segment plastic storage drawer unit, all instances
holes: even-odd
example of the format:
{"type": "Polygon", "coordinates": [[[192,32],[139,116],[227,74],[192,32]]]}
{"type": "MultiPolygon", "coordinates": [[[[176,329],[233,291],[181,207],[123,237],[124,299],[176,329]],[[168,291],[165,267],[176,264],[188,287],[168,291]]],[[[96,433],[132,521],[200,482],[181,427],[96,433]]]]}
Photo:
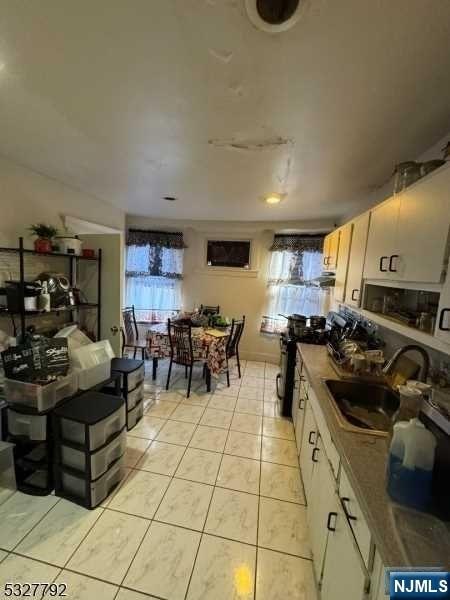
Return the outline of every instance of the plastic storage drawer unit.
{"type": "Polygon", "coordinates": [[[113,358],[111,361],[111,371],[121,373],[122,377],[122,388],[125,394],[137,388],[144,379],[145,373],[144,361],[124,358],[113,358]]]}
{"type": "Polygon", "coordinates": [[[47,415],[42,415],[28,414],[16,411],[12,408],[8,408],[7,411],[8,433],[12,436],[21,436],[26,437],[30,440],[35,441],[45,441],[47,437],[47,415]]]}
{"type": "Polygon", "coordinates": [[[82,450],[93,452],[106,444],[126,426],[126,411],[124,399],[120,397],[97,392],[87,392],[73,398],[54,410],[55,426],[55,435],[57,443],[71,442],[80,446],[82,450]]]}
{"type": "Polygon", "coordinates": [[[142,382],[138,387],[131,391],[127,393],[125,397],[126,399],[127,411],[134,409],[136,405],[140,403],[143,399],[144,395],[144,387],[142,382]]]}
{"type": "Polygon", "coordinates": [[[13,449],[14,445],[0,440],[0,505],[8,499],[14,492],[17,488],[16,481],[14,463],[13,449]]]}
{"type": "Polygon", "coordinates": [[[144,408],[144,402],[141,400],[135,407],[135,408],[127,412],[127,427],[128,431],[132,430],[135,426],[140,420],[143,416],[144,408]]]}
{"type": "Polygon", "coordinates": [[[10,379],[5,379],[5,398],[9,404],[16,404],[23,405],[34,409],[38,412],[45,412],[50,410],[62,400],[75,394],[78,389],[78,380],[77,373],[73,372],[64,377],[46,385],[41,385],[10,379]]]}
{"type": "Polygon", "coordinates": [[[125,477],[125,461],[123,456],[105,473],[99,479],[92,481],[85,478],[66,471],[62,468],[56,476],[56,486],[55,491],[57,495],[67,497],[88,508],[92,509],[99,505],[120,482],[125,477]]]}
{"type": "Polygon", "coordinates": [[[124,428],[119,435],[103,448],[92,453],[85,452],[62,444],[59,448],[61,467],[70,467],[80,472],[80,476],[84,476],[86,479],[93,480],[97,479],[105,473],[111,466],[116,461],[123,456],[126,450],[126,432],[124,428]]]}

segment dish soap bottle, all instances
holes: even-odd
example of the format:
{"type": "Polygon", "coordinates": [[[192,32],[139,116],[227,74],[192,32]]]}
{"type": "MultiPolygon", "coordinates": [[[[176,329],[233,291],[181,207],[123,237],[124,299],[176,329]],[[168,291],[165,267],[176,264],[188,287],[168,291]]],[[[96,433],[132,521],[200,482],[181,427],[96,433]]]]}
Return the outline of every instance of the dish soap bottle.
{"type": "Polygon", "coordinates": [[[432,476],[435,456],[436,440],[434,436],[416,417],[408,421],[399,421],[394,426],[394,432],[389,451],[387,474],[387,490],[392,499],[400,503],[425,512],[429,508],[431,501],[432,476]]]}

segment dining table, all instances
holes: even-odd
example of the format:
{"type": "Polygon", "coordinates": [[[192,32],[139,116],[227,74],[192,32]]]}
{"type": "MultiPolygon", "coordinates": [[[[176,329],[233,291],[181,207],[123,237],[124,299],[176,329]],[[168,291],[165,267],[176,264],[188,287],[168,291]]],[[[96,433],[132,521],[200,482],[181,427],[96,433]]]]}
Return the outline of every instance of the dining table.
{"type": "MultiPolygon", "coordinates": [[[[207,391],[210,391],[211,385],[211,376],[218,378],[222,372],[226,371],[227,365],[226,347],[229,336],[229,328],[223,331],[212,328],[192,327],[191,331],[192,339],[193,352],[195,360],[204,360],[205,366],[207,391]]],[[[152,379],[156,380],[159,359],[164,358],[169,358],[171,355],[171,349],[167,323],[150,325],[147,334],[147,351],[148,355],[152,360],[152,379]]]]}

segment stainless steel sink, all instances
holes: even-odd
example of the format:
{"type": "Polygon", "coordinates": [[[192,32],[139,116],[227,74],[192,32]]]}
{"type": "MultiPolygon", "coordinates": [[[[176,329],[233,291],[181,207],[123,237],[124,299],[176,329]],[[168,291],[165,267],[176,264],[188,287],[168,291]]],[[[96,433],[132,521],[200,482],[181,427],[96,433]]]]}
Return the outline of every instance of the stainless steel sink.
{"type": "Polygon", "coordinates": [[[391,424],[391,420],[399,405],[399,395],[388,386],[351,380],[337,380],[327,379],[324,383],[329,393],[340,424],[346,430],[381,436],[386,436],[391,424]]]}

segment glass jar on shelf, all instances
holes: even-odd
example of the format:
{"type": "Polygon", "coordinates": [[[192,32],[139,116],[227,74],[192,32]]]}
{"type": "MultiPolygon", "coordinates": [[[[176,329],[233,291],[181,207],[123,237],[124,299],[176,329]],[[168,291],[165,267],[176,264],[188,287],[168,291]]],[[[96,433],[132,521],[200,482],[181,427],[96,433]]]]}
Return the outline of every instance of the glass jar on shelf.
{"type": "Polygon", "coordinates": [[[394,172],[394,194],[401,192],[421,177],[421,165],[414,161],[406,161],[396,165],[394,172]]]}

